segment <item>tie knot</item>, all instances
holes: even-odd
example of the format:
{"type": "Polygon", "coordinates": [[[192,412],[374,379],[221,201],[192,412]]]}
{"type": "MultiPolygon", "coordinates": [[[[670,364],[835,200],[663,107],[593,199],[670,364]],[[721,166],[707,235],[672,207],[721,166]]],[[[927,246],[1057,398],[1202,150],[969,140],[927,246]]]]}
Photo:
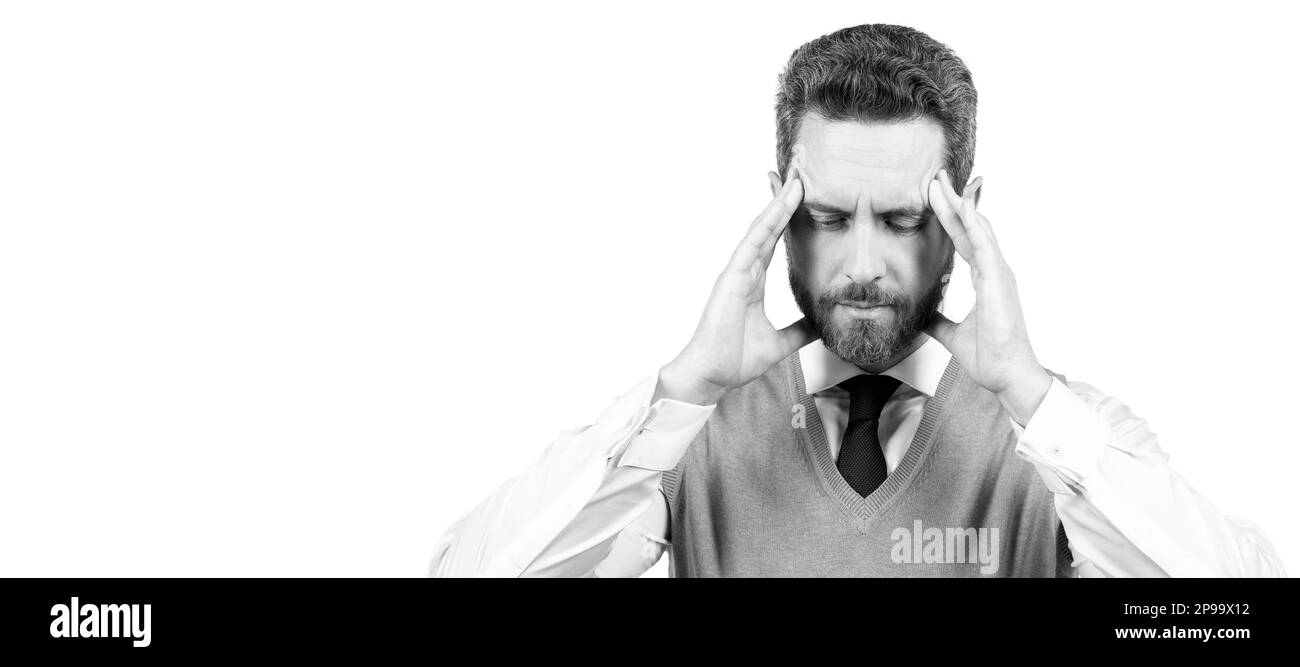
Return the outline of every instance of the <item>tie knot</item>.
{"type": "Polygon", "coordinates": [[[899,380],[886,375],[863,374],[852,378],[838,385],[850,394],[849,422],[866,419],[871,420],[878,419],[886,402],[901,383],[899,380]]]}

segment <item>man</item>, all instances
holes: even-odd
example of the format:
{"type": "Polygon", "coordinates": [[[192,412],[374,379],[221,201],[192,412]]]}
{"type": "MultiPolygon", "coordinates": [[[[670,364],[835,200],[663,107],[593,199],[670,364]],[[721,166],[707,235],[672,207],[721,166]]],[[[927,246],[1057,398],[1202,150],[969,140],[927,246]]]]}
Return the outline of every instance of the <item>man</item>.
{"type": "Polygon", "coordinates": [[[1283,576],[1272,546],[1248,523],[1224,517],[1172,470],[1146,424],[1117,400],[1041,367],[1029,342],[1015,282],[988,220],[977,211],[982,179],[969,179],[974,159],[976,94],[969,71],[951,50],[918,31],[898,26],[864,25],[829,34],[796,50],[781,78],[777,109],[779,173],[769,174],[774,198],[751,226],[718,278],[693,336],[678,356],[614,403],[593,425],[563,433],[538,460],[451,527],[437,544],[431,574],[443,576],[636,576],[671,548],[671,572],[679,576],[1283,576]],[[778,240],[785,236],[790,284],[804,318],[779,330],[764,315],[764,279],[778,240]],[[938,312],[956,252],[970,264],[977,302],[966,319],[955,323],[938,312]]]}

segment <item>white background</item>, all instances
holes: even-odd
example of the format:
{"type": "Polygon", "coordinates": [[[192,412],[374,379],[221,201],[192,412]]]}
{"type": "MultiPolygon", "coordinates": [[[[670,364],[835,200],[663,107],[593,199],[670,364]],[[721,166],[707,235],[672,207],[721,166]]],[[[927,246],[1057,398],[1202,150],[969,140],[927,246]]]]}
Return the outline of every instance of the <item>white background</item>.
{"type": "MultiPolygon", "coordinates": [[[[1228,9],[1129,2],[1065,10],[1034,3],[839,3],[586,3],[13,3],[0,12],[0,575],[423,576],[438,533],[538,454],[560,430],[591,421],[610,400],[673,356],[689,336],[715,275],[769,195],[765,172],[774,166],[773,98],[778,70],[801,42],[864,21],[912,24],[953,47],[973,70],[980,97],[977,173],[987,178],[983,206],[1018,277],[1033,343],[1046,366],[1121,398],[1149,421],[1176,468],[1226,512],[1254,519],[1272,538],[1292,572],[1300,572],[1300,538],[1295,531],[1297,454],[1294,325],[1297,160],[1295,23],[1272,3],[1233,2],[1228,9]]],[[[779,256],[772,265],[769,313],[779,326],[797,317],[779,256]]],[[[961,263],[948,312],[969,307],[969,279],[961,263]]]]}

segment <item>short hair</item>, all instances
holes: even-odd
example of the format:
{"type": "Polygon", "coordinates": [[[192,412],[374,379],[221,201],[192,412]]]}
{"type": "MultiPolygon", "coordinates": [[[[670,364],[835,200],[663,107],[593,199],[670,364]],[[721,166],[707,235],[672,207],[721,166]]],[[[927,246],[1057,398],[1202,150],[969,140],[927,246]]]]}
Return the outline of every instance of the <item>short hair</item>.
{"type": "Polygon", "coordinates": [[[780,77],[776,105],[777,129],[777,156],[781,177],[786,177],[793,147],[803,119],[812,112],[830,121],[903,121],[929,117],[942,127],[945,139],[945,162],[955,188],[961,193],[974,165],[977,96],[970,71],[950,48],[917,30],[908,27],[883,24],[870,24],[842,29],[802,45],[792,55],[780,77]]]}

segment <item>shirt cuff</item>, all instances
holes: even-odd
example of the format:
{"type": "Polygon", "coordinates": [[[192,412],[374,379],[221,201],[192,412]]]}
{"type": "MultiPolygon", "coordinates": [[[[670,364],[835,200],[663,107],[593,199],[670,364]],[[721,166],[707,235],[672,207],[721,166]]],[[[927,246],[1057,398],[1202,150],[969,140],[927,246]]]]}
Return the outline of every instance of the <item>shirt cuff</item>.
{"type": "Polygon", "coordinates": [[[659,376],[655,374],[643,379],[634,387],[616,400],[599,418],[596,426],[609,434],[611,444],[605,453],[608,458],[618,457],[618,467],[630,466],[663,472],[675,467],[715,409],[717,405],[701,406],[664,397],[650,404],[659,376]]]}
{"type": "Polygon", "coordinates": [[[1049,489],[1056,493],[1075,495],[1082,491],[1087,481],[1096,472],[1099,459],[1111,439],[1110,432],[1098,414],[1082,399],[1057,378],[1053,378],[1052,384],[1041,405],[1024,428],[1009,419],[1018,439],[1015,453],[1034,464],[1049,489]]]}

